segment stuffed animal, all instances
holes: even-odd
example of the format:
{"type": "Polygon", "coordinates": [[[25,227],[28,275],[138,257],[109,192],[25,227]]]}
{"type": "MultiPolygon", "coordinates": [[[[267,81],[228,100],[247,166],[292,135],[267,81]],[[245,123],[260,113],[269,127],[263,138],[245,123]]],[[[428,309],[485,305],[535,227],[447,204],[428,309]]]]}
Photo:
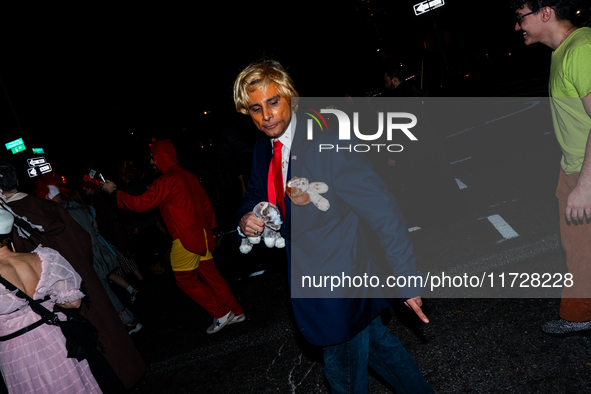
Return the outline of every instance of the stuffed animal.
{"type": "Polygon", "coordinates": [[[274,247],[281,248],[285,247],[285,239],[280,234],[279,230],[282,223],[279,210],[276,206],[268,202],[260,202],[254,207],[253,212],[255,216],[265,222],[265,227],[262,234],[256,237],[246,237],[238,226],[238,231],[242,237],[241,244],[239,248],[240,251],[245,254],[249,253],[252,249],[253,245],[260,243],[261,238],[263,239],[266,246],[270,248],[274,247]]]}
{"type": "Polygon", "coordinates": [[[311,202],[321,211],[326,211],[330,208],[330,204],[328,200],[320,195],[320,194],[328,192],[328,186],[323,182],[315,182],[309,183],[308,179],[294,177],[286,184],[286,193],[294,204],[299,205],[305,205],[311,202]]]}

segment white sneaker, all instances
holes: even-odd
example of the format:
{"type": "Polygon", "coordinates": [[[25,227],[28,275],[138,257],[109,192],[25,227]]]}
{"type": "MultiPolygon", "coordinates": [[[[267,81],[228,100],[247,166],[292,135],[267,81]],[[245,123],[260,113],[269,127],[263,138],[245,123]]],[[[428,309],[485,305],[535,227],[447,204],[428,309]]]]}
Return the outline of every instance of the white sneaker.
{"type": "Polygon", "coordinates": [[[143,324],[137,321],[137,318],[135,318],[131,324],[126,325],[127,330],[129,335],[131,335],[139,331],[143,328],[143,324]]]}
{"type": "Polygon", "coordinates": [[[245,315],[243,312],[243,314],[236,316],[227,324],[230,324],[239,323],[245,321],[245,315]]]}
{"type": "Polygon", "coordinates": [[[207,334],[211,334],[215,333],[219,331],[233,320],[234,316],[234,314],[231,310],[229,313],[224,316],[220,318],[214,318],[213,321],[212,325],[206,330],[207,334]]]}
{"type": "Polygon", "coordinates": [[[133,289],[133,290],[130,294],[130,301],[132,305],[136,300],[137,298],[137,296],[139,292],[137,289],[133,289]]]}

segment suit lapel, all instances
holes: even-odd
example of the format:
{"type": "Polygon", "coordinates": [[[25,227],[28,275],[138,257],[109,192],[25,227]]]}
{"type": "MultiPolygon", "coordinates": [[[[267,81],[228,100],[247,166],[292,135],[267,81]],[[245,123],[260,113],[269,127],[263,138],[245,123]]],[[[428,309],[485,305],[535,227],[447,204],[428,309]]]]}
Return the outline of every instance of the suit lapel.
{"type": "MultiPolygon", "coordinates": [[[[292,141],[289,159],[288,174],[286,182],[301,173],[301,169],[303,164],[303,157],[304,147],[307,141],[305,140],[306,130],[305,123],[300,120],[297,123],[295,132],[292,141]]],[[[286,217],[284,221],[287,233],[290,234],[291,218],[291,201],[286,193],[285,198],[286,217]]]]}
{"type": "Polygon", "coordinates": [[[301,119],[297,124],[292,143],[290,155],[290,164],[288,174],[289,174],[288,178],[290,179],[295,176],[296,177],[301,174],[301,170],[303,163],[303,157],[305,146],[307,142],[305,138],[306,130],[305,124],[301,119]]]}
{"type": "MultiPolygon", "coordinates": [[[[285,212],[284,225],[285,227],[286,233],[290,238],[291,230],[290,232],[291,218],[291,201],[286,192],[284,198],[285,212]]],[[[292,164],[292,151],[290,151],[290,156],[288,168],[286,184],[291,178],[292,164]]],[[[293,149],[293,144],[292,147],[293,149]]]]}

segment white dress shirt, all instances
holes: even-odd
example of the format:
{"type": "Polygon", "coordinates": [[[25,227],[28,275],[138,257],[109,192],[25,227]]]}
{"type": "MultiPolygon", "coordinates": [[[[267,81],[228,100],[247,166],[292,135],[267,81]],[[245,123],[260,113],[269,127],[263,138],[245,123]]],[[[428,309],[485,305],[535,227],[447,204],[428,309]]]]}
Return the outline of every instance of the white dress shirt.
{"type": "Polygon", "coordinates": [[[289,157],[294,134],[295,134],[296,120],[296,114],[292,111],[290,122],[284,133],[280,137],[276,139],[272,139],[273,145],[275,141],[279,141],[283,144],[282,149],[282,169],[284,193],[287,181],[289,162],[289,157]]]}

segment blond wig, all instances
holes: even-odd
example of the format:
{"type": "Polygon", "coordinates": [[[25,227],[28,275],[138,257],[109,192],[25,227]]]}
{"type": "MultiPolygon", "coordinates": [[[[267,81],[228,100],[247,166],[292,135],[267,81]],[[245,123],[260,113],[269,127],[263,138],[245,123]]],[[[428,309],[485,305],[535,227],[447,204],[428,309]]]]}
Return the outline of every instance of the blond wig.
{"type": "Polygon", "coordinates": [[[234,84],[233,96],[237,111],[243,114],[249,114],[248,108],[250,103],[248,94],[259,88],[267,89],[273,83],[276,89],[281,96],[293,107],[294,111],[297,111],[297,99],[299,95],[295,89],[292,79],[283,68],[280,63],[271,59],[262,59],[262,60],[252,63],[243,70],[237,77],[234,84]]]}

